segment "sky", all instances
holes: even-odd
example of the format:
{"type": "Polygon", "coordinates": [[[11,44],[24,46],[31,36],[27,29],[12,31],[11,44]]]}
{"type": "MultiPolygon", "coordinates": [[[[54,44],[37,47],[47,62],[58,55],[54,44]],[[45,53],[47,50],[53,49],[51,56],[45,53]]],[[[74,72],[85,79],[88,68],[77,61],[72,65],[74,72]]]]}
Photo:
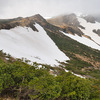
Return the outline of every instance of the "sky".
{"type": "Polygon", "coordinates": [[[100,14],[100,0],[0,0],[0,19],[10,18],[19,17],[25,17],[32,16],[36,14],[40,14],[44,17],[47,18],[63,14],[70,13],[76,13],[93,14],[100,14]]]}

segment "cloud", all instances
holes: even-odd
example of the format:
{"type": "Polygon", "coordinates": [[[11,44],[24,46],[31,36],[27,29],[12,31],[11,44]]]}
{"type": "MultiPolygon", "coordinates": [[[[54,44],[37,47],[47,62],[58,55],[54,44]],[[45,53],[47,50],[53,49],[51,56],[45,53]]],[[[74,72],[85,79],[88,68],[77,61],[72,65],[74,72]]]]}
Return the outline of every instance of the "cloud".
{"type": "Polygon", "coordinates": [[[61,14],[72,12],[80,12],[89,14],[93,13],[94,14],[98,14],[100,12],[99,10],[100,8],[99,3],[100,5],[100,0],[0,0],[0,18],[9,18],[21,16],[23,17],[30,16],[34,15],[38,13],[45,17],[50,17],[55,16],[61,14]]]}

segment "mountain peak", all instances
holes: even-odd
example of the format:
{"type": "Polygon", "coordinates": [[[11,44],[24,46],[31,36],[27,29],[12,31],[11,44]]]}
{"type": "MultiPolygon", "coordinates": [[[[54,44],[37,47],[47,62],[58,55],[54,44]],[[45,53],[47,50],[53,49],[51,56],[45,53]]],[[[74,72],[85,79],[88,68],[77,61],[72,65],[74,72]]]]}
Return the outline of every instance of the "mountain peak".
{"type": "Polygon", "coordinates": [[[40,14],[36,14],[36,15],[29,17],[24,18],[20,17],[12,19],[8,19],[2,20],[1,18],[0,23],[0,29],[9,29],[13,28],[17,26],[30,26],[31,25],[32,26],[35,22],[40,24],[41,23],[46,22],[46,21],[40,14]]]}
{"type": "Polygon", "coordinates": [[[35,14],[34,16],[44,18],[39,14],[35,14]]]}

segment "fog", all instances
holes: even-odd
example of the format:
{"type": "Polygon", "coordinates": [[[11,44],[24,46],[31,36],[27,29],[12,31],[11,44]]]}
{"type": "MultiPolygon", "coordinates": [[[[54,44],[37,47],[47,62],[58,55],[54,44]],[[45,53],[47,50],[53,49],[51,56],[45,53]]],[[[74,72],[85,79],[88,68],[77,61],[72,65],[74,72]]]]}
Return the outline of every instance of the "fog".
{"type": "Polygon", "coordinates": [[[69,13],[81,13],[79,12],[86,14],[100,14],[100,8],[99,3],[100,5],[100,0],[0,0],[0,19],[9,18],[20,17],[18,16],[24,17],[31,16],[36,14],[40,14],[44,17],[46,18],[49,17],[57,16],[57,15],[69,13]]]}

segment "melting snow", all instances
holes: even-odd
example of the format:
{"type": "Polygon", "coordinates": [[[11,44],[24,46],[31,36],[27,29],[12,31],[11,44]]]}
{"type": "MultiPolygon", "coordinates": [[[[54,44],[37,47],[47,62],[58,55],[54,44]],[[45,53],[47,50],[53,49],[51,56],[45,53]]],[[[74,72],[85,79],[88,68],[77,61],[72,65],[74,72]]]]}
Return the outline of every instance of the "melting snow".
{"type": "Polygon", "coordinates": [[[63,61],[69,60],[69,59],[63,52],[59,50],[57,46],[55,44],[46,33],[42,27],[39,25],[37,24],[35,25],[36,27],[39,31],[40,32],[33,31],[31,28],[27,27],[21,27],[19,26],[9,30],[4,29],[0,30],[0,49],[7,53],[8,53],[12,56],[18,58],[26,58],[32,62],[36,62],[44,64],[56,65],[60,65],[59,64],[57,61],[65,62],[63,61]]]}
{"type": "MultiPolygon", "coordinates": [[[[85,78],[85,77],[81,75],[73,73],[74,72],[71,72],[72,74],[78,77],[86,79],[85,78]]],[[[69,72],[70,71],[65,69],[64,68],[65,72],[69,72]]]]}
{"type": "Polygon", "coordinates": [[[100,36],[99,36],[95,33],[93,31],[95,28],[96,30],[100,29],[100,23],[96,22],[97,23],[91,23],[86,21],[85,19],[77,17],[79,22],[80,22],[80,26],[81,24],[84,28],[85,26],[85,29],[81,29],[80,27],[80,29],[84,34],[90,36],[94,41],[100,45],[100,36]]]}
{"type": "Polygon", "coordinates": [[[73,35],[65,33],[61,31],[63,34],[81,43],[92,48],[100,50],[100,46],[91,40],[87,38],[82,36],[83,37],[81,37],[77,35],[73,35]]]}

